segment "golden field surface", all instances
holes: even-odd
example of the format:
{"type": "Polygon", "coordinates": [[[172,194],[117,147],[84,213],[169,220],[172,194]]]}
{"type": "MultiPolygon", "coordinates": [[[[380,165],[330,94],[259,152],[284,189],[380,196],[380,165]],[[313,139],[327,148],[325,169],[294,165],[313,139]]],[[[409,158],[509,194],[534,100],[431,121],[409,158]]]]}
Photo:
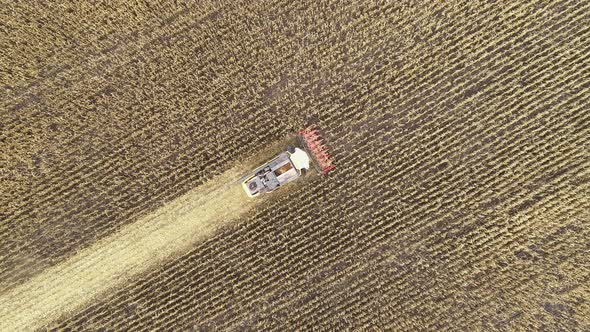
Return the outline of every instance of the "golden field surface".
{"type": "Polygon", "coordinates": [[[161,1],[152,3],[119,1],[5,2],[0,10],[0,331],[53,330],[173,331],[300,330],[396,330],[403,331],[484,330],[590,331],[590,4],[586,1],[223,1],[161,1]],[[278,152],[295,131],[313,122],[322,128],[339,167],[326,177],[311,175],[264,197],[248,200],[235,180],[278,152]]]}

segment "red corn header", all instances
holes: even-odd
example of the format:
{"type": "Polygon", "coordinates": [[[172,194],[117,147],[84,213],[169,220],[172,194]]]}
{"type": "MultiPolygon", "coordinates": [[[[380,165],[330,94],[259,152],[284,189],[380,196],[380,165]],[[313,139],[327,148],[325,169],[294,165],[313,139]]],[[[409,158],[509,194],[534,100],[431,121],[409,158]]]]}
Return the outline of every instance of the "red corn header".
{"type": "Polygon", "coordinates": [[[313,125],[299,131],[298,137],[301,144],[309,154],[318,173],[325,175],[336,168],[332,157],[326,144],[322,132],[314,125],[313,125]]]}

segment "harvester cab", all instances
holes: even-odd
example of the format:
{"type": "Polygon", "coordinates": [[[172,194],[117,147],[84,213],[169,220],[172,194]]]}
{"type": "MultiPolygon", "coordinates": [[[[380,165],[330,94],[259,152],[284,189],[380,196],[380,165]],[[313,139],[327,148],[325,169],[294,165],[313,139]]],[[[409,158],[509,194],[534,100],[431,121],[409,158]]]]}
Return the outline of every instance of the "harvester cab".
{"type": "Polygon", "coordinates": [[[313,127],[309,127],[300,131],[297,136],[297,146],[289,145],[286,150],[241,179],[240,181],[244,190],[249,197],[254,197],[264,193],[272,192],[279,187],[305,175],[312,163],[320,175],[326,175],[336,167],[333,162],[319,129],[313,127]]]}

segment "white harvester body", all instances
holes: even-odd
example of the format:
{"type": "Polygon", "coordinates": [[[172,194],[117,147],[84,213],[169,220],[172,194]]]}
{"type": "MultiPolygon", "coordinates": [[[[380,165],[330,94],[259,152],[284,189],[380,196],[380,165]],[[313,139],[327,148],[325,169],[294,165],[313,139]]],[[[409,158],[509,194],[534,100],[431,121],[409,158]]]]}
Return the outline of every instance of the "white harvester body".
{"type": "Polygon", "coordinates": [[[249,197],[255,197],[262,193],[271,192],[279,187],[296,179],[306,172],[310,164],[310,159],[307,153],[303,150],[299,148],[289,148],[289,151],[283,152],[265,164],[259,167],[250,174],[242,179],[242,183],[243,189],[249,197]]]}
{"type": "Polygon", "coordinates": [[[297,141],[301,147],[288,146],[287,151],[281,153],[277,156],[263,165],[257,168],[251,173],[241,178],[240,182],[244,190],[249,197],[254,197],[264,193],[271,192],[283,185],[295,180],[305,174],[311,163],[320,175],[326,175],[336,167],[325,143],[322,134],[316,126],[311,126],[299,131],[297,137],[297,141]]]}

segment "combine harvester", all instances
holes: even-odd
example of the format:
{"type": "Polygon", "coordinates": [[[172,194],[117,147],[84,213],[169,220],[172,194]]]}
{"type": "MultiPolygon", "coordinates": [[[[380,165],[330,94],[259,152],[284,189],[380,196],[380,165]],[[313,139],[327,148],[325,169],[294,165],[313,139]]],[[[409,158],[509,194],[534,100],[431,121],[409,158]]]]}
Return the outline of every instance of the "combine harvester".
{"type": "Polygon", "coordinates": [[[326,175],[336,167],[326,145],[322,134],[316,126],[311,126],[307,128],[299,131],[297,137],[297,146],[289,145],[285,151],[247,175],[241,178],[240,181],[244,190],[249,197],[254,197],[264,193],[271,192],[283,185],[297,179],[306,174],[311,162],[319,174],[326,175]]]}

